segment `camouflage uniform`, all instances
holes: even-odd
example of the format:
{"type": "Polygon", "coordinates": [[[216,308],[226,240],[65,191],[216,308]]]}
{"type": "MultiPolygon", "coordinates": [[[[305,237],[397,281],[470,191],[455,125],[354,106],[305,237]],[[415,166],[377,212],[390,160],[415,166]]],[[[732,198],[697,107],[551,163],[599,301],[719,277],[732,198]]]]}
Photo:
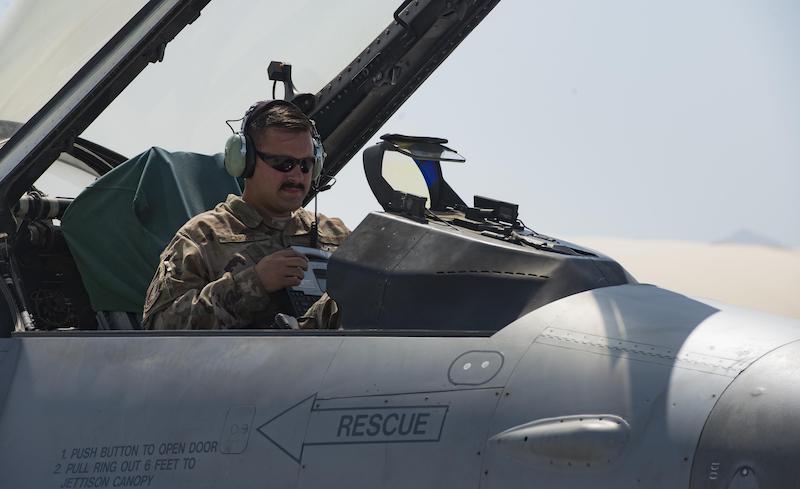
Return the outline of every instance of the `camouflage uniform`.
{"type": "MultiPolygon", "coordinates": [[[[283,229],[274,223],[265,219],[252,207],[239,197],[230,194],[226,201],[217,205],[214,209],[195,216],[180,229],[161,255],[161,262],[148,289],[144,310],[143,324],[146,329],[190,329],[265,328],[272,324],[276,313],[286,312],[285,291],[267,293],[254,268],[263,257],[293,245],[310,246],[310,231],[314,215],[302,208],[295,211],[283,229]]],[[[300,321],[302,328],[335,327],[339,315],[335,302],[325,295],[310,308],[300,321]]],[[[333,252],[350,233],[341,220],[318,215],[319,241],[317,248],[333,252]]]]}

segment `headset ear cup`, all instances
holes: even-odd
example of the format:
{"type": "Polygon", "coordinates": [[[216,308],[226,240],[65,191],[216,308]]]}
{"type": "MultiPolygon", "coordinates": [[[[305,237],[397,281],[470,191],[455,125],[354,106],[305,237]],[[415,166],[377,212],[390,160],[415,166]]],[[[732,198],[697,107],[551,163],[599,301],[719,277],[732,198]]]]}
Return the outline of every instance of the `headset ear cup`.
{"type": "Polygon", "coordinates": [[[232,177],[242,177],[246,169],[246,147],[241,133],[235,133],[228,138],[225,145],[224,164],[226,170],[232,177]]]}
{"type": "Polygon", "coordinates": [[[322,166],[323,166],[321,161],[315,160],[314,169],[313,167],[312,181],[316,186],[319,182],[320,177],[322,172],[322,166]]]}
{"type": "Polygon", "coordinates": [[[255,168],[255,149],[251,140],[244,132],[242,135],[244,142],[244,147],[245,151],[244,156],[244,167],[242,177],[245,178],[249,178],[253,175],[255,168]]]}
{"type": "MultiPolygon", "coordinates": [[[[226,143],[225,152],[225,166],[228,173],[235,177],[250,178],[254,173],[256,162],[256,154],[254,145],[247,133],[248,124],[261,114],[276,106],[281,105],[295,108],[302,113],[302,110],[292,103],[284,100],[267,100],[252,104],[243,117],[240,131],[229,137],[226,143]]],[[[326,156],[320,137],[313,120],[303,113],[310,123],[314,149],[314,165],[312,171],[313,185],[317,184],[321,176],[324,160],[326,156]]]]}

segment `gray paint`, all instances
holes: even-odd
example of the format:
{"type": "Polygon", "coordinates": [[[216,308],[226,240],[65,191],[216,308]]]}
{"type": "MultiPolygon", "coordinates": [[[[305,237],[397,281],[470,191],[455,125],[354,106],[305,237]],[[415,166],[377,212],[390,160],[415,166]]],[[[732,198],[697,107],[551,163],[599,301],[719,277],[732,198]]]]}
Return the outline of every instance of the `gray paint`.
{"type": "Polygon", "coordinates": [[[16,366],[18,363],[18,357],[20,340],[0,339],[0,414],[2,414],[8,397],[8,391],[10,387],[16,371],[16,366]]]}
{"type": "MultiPolygon", "coordinates": [[[[741,347],[747,323],[752,327],[752,317],[741,320],[683,296],[650,286],[629,285],[596,290],[566,298],[532,313],[548,326],[532,345],[509,381],[494,418],[490,432],[496,434],[513,427],[543,419],[570,416],[589,416],[600,413],[619,416],[631,425],[630,439],[620,459],[590,466],[554,458],[544,466],[537,460],[522,461],[490,444],[487,451],[482,487],[526,487],[527,481],[537,480],[545,487],[687,487],[695,449],[705,421],[719,397],[735,376],[765,352],[800,335],[796,322],[760,317],[761,331],[751,344],[741,347]]],[[[505,331],[523,324],[508,326],[505,331]]]]}
{"type": "Polygon", "coordinates": [[[705,489],[759,487],[794,487],[800,479],[800,469],[797,462],[800,455],[800,389],[796,378],[800,370],[800,342],[793,342],[769,353],[757,361],[732,383],[714,408],[703,431],[692,473],[692,487],[705,489]]]}
{"type": "Polygon", "coordinates": [[[578,415],[541,419],[511,428],[492,437],[489,441],[498,451],[502,451],[523,462],[532,462],[545,466],[556,463],[590,467],[594,464],[612,464],[617,460],[630,440],[630,425],[624,419],[614,415],[600,415],[578,415]]]}
{"type": "Polygon", "coordinates": [[[261,487],[266,476],[279,488],[295,485],[298,466],[250,428],[246,447],[241,454],[222,454],[222,447],[243,444],[241,428],[231,433],[229,417],[232,410],[244,413],[254,410],[254,422],[265,421],[296,401],[316,392],[341,338],[252,338],[146,337],[136,338],[24,338],[9,403],[0,422],[0,454],[17,453],[25,457],[4,457],[1,469],[4,487],[60,487],[70,477],[102,476],[121,477],[128,474],[120,470],[123,463],[138,460],[164,461],[163,470],[135,471],[130,473],[155,475],[149,487],[174,487],[180,483],[197,487],[220,487],[235,479],[238,487],[261,487]],[[102,457],[102,447],[137,446],[136,456],[102,457]],[[189,454],[191,441],[215,442],[218,448],[210,453],[189,454]],[[117,462],[116,472],[94,472],[94,463],[117,462]],[[65,474],[71,464],[74,473],[80,463],[90,463],[90,474],[65,474]],[[98,448],[96,457],[78,458],[82,449],[98,448]],[[155,454],[145,457],[143,444],[155,444],[155,454]],[[183,468],[184,458],[196,458],[194,469],[183,468]],[[180,465],[173,469],[166,460],[180,458],[180,465]]]}
{"type": "MultiPolygon", "coordinates": [[[[318,335],[209,333],[56,335],[41,337],[31,334],[0,341],[2,374],[14,373],[0,423],[0,480],[2,487],[66,487],[91,478],[143,477],[144,487],[475,487],[498,488],[530,487],[532,480],[544,487],[689,487],[690,472],[705,464],[708,444],[701,443],[697,461],[694,454],[706,422],[724,391],[726,405],[735,406],[742,397],[725,390],[743,370],[758,381],[766,374],[785,384],[795,370],[777,376],[771,351],[800,337],[800,327],[792,321],[720,311],[679,295],[650,286],[629,285],[576,294],[534,311],[490,337],[381,336],[347,333],[318,335]],[[540,444],[532,457],[497,446],[498,435],[544,425],[548,436],[562,437],[559,443],[540,444]],[[470,378],[476,385],[454,381],[454,368],[496,359],[500,354],[504,361],[492,378],[470,378]],[[617,420],[628,428],[602,436],[575,425],[591,417],[617,420]],[[760,330],[745,349],[735,345],[755,318],[760,330]],[[571,428],[553,428],[553,419],[564,419],[571,428]],[[573,335],[571,340],[553,340],[553,332],[573,335]],[[613,340],[623,340],[624,349],[611,348],[613,340]],[[651,344],[657,355],[644,355],[651,344]],[[154,455],[145,453],[151,443],[154,455]]],[[[769,385],[759,409],[780,414],[785,422],[795,422],[791,400],[769,385]]],[[[773,429],[761,444],[775,447],[783,435],[773,429]]],[[[759,476],[773,461],[767,453],[762,464],[752,468],[759,476]]],[[[730,429],[706,431],[725,441],[730,429]]],[[[786,349],[785,362],[798,355],[786,349]]]]}

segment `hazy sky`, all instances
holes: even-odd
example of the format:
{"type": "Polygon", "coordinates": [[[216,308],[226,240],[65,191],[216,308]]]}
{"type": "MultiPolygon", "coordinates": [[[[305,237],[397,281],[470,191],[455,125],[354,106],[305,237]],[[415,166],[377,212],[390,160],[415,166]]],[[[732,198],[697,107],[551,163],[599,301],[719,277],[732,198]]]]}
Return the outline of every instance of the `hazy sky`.
{"type": "MultiPolygon", "coordinates": [[[[522,219],[539,232],[567,236],[586,235],[714,241],[746,228],[788,245],[800,247],[800,2],[793,0],[554,1],[504,0],[380,132],[444,136],[468,161],[466,165],[445,164],[445,176],[466,201],[479,194],[519,203],[522,219]]],[[[86,134],[129,156],[155,143],[174,150],[209,152],[221,150],[228,132],[221,119],[233,106],[245,108],[243,100],[266,95],[225,86],[228,106],[210,108],[212,133],[197,132],[192,139],[181,139],[149,123],[130,125],[130,116],[146,105],[143,98],[117,101],[103,117],[117,113],[120,122],[86,134]]],[[[339,174],[337,186],[320,198],[320,211],[342,217],[352,228],[377,204],[365,183],[360,156],[339,174]]],[[[172,102],[176,120],[207,105],[172,102]]],[[[147,70],[163,70],[180,57],[180,46],[169,45],[165,62],[147,70]]],[[[164,84],[137,80],[139,90],[164,84]]],[[[206,63],[194,63],[195,68],[215,73],[206,63]]],[[[314,68],[296,65],[296,75],[314,68]]],[[[189,30],[208,22],[202,17],[189,30]]],[[[166,128],[183,125],[166,120],[166,128]]],[[[271,52],[264,51],[272,59],[283,59],[271,52]]],[[[1,13],[9,0],[0,0],[1,13]]],[[[287,60],[303,66],[310,62],[287,60]]]]}
{"type": "MultiPolygon", "coordinates": [[[[465,167],[447,165],[446,176],[465,199],[482,194],[520,203],[524,222],[542,232],[569,235],[594,235],[715,241],[745,227],[788,245],[800,244],[800,1],[616,1],[610,2],[504,0],[382,130],[444,136],[469,160],[465,167]]],[[[363,207],[360,160],[342,172],[339,187],[323,195],[321,207],[354,223],[363,207]]]]}

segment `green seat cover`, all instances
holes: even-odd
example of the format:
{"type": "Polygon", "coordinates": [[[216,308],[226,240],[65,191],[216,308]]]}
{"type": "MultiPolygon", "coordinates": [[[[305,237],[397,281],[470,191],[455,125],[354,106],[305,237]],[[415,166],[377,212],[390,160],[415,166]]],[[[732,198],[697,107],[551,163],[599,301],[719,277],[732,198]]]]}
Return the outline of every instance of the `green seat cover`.
{"type": "Polygon", "coordinates": [[[160,148],[151,149],[125,162],[97,180],[76,198],[66,211],[61,223],[66,240],[80,272],[94,309],[98,311],[121,311],[141,313],[147,288],[158,264],[160,254],[179,228],[193,216],[212,208],[229,194],[241,195],[243,183],[225,172],[222,154],[212,156],[181,152],[169,152],[160,148]]]}

